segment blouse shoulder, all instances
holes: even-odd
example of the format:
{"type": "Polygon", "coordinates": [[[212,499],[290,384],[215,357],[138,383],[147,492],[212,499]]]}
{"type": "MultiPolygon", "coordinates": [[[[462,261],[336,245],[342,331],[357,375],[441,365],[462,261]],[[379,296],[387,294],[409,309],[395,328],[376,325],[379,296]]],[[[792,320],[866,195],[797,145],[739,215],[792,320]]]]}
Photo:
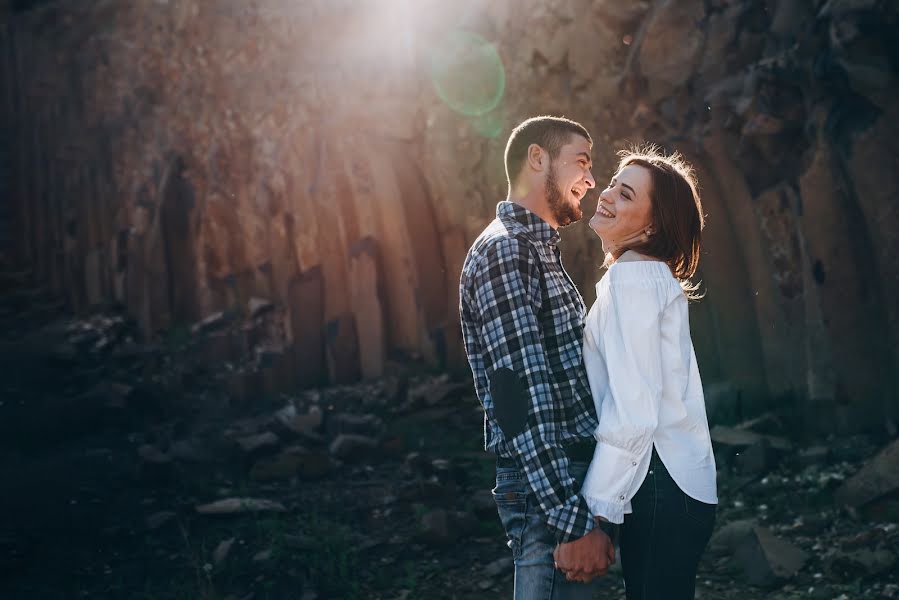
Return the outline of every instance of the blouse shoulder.
{"type": "Polygon", "coordinates": [[[610,283],[628,283],[643,282],[668,283],[677,281],[674,277],[669,267],[664,262],[658,261],[628,261],[616,263],[610,266],[607,274],[610,279],[610,283]]]}
{"type": "MultiPolygon", "coordinates": [[[[604,279],[609,279],[604,291],[609,301],[614,301],[622,310],[631,305],[634,310],[645,310],[653,307],[661,311],[679,296],[683,296],[683,291],[678,280],[674,277],[666,263],[658,261],[631,261],[622,263],[615,263],[609,269],[604,279]]],[[[599,286],[596,293],[600,293],[599,286]]]]}

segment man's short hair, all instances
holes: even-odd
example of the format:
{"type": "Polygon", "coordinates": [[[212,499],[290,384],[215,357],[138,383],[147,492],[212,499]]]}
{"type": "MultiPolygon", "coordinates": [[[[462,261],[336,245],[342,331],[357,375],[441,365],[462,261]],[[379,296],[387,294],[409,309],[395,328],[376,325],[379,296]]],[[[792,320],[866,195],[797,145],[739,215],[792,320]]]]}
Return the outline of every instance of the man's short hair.
{"type": "Polygon", "coordinates": [[[526,157],[528,147],[532,144],[536,144],[548,152],[551,159],[557,158],[562,147],[570,141],[572,135],[578,135],[584,137],[592,147],[593,142],[591,136],[583,125],[567,118],[551,116],[538,116],[527,119],[516,127],[512,132],[508,140],[505,152],[505,165],[506,173],[510,186],[520,172],[526,157]]]}

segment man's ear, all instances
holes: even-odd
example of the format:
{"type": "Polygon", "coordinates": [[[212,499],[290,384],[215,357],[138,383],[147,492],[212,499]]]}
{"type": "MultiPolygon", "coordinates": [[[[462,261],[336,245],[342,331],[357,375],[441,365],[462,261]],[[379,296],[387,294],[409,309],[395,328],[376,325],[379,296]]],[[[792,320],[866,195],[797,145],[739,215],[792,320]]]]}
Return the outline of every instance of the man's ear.
{"type": "Polygon", "coordinates": [[[544,149],[537,144],[529,144],[527,152],[527,163],[530,169],[539,172],[544,170],[548,156],[544,149]]]}

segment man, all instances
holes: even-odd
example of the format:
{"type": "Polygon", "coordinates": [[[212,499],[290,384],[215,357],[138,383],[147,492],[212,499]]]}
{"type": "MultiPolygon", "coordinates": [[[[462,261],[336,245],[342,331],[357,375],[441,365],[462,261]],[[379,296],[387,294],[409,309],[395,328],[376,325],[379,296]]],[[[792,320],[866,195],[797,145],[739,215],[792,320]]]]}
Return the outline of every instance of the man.
{"type": "Polygon", "coordinates": [[[526,120],[513,130],[506,147],[505,164],[509,187],[508,198],[497,206],[496,217],[475,241],[465,259],[460,282],[460,307],[464,341],[479,398],[485,410],[485,448],[497,455],[497,488],[493,491],[515,561],[515,599],[591,598],[594,585],[584,585],[605,572],[615,558],[607,523],[595,522],[579,489],[594,448],[593,434],[598,422],[582,359],[584,302],[560,262],[558,229],[582,218],[580,202],[595,182],[591,172],[592,138],[582,125],[564,118],[543,116],[526,120]]]}

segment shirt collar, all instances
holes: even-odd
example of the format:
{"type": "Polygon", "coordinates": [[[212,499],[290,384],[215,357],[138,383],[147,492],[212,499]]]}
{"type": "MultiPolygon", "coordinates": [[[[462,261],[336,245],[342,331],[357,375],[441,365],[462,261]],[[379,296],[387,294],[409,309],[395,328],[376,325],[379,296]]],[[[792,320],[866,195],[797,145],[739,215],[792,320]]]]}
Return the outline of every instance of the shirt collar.
{"type": "Polygon", "coordinates": [[[527,231],[534,235],[540,241],[549,245],[557,245],[560,239],[560,233],[537,215],[520,205],[510,201],[502,201],[497,204],[496,217],[508,224],[512,224],[515,229],[527,231]]]}

